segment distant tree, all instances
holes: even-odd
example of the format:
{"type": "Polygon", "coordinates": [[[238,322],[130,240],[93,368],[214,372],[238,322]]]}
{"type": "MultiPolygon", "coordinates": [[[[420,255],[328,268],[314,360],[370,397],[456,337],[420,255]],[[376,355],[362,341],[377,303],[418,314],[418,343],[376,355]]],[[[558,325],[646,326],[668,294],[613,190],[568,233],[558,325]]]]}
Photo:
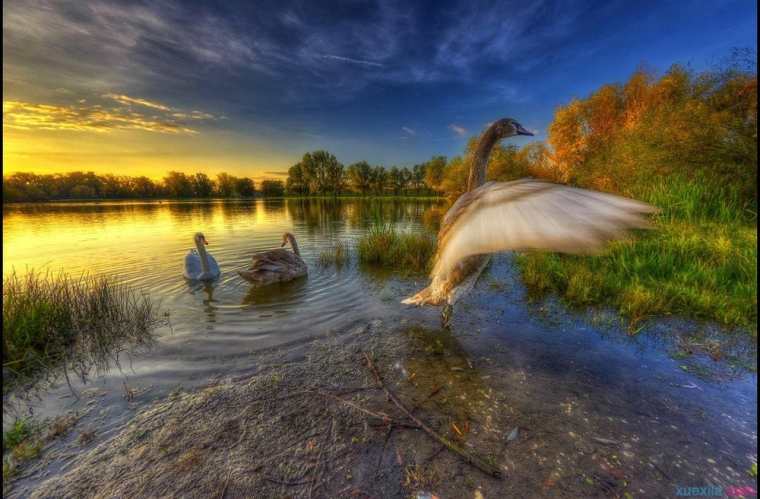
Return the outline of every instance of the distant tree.
{"type": "Polygon", "coordinates": [[[235,177],[223,172],[217,175],[217,192],[220,197],[231,197],[235,195],[235,177]]]}
{"type": "Polygon", "coordinates": [[[142,176],[131,179],[131,192],[134,197],[141,198],[150,198],[160,196],[160,188],[150,178],[143,176],[142,176]]]}
{"type": "Polygon", "coordinates": [[[285,191],[285,187],[282,181],[278,180],[265,180],[261,182],[261,188],[263,196],[268,197],[280,197],[284,195],[285,191]]]}
{"type": "Polygon", "coordinates": [[[425,186],[425,164],[415,164],[413,167],[411,177],[411,185],[417,194],[419,194],[425,186]]]}
{"type": "Polygon", "coordinates": [[[434,156],[433,158],[424,164],[425,178],[425,182],[430,189],[440,192],[442,191],[442,184],[444,172],[447,164],[446,156],[434,156]]]}
{"type": "Polygon", "coordinates": [[[97,197],[97,192],[93,188],[88,185],[79,184],[71,188],[69,192],[69,198],[74,199],[92,199],[97,197]]]}
{"type": "Polygon", "coordinates": [[[372,167],[365,161],[360,161],[349,166],[347,170],[347,180],[351,188],[355,191],[365,195],[368,193],[371,187],[372,173],[372,167]]]}
{"type": "Polygon", "coordinates": [[[193,187],[194,195],[200,198],[207,198],[212,196],[214,192],[214,183],[206,174],[202,173],[196,173],[192,178],[193,187]]]}
{"type": "Polygon", "coordinates": [[[344,165],[336,161],[327,164],[327,174],[328,190],[332,192],[334,195],[338,195],[343,191],[345,184],[345,172],[344,165]]]}
{"type": "Polygon", "coordinates": [[[371,179],[370,183],[374,194],[379,195],[383,195],[385,191],[388,181],[388,175],[384,167],[380,166],[376,166],[372,168],[371,175],[371,179]]]}
{"type": "Polygon", "coordinates": [[[168,196],[179,198],[192,197],[193,193],[193,183],[187,175],[181,172],[171,171],[163,180],[166,191],[168,196]]]}
{"type": "Polygon", "coordinates": [[[400,194],[404,186],[404,181],[402,172],[398,167],[394,166],[388,171],[388,181],[393,192],[395,196],[396,195],[400,194]]]}
{"type": "Polygon", "coordinates": [[[306,195],[309,193],[308,184],[304,176],[303,165],[299,162],[289,168],[286,186],[288,193],[300,195],[306,195]]]}
{"type": "Polygon", "coordinates": [[[255,194],[255,185],[253,180],[244,176],[243,178],[237,178],[235,181],[235,189],[238,196],[245,197],[253,197],[255,194]]]}

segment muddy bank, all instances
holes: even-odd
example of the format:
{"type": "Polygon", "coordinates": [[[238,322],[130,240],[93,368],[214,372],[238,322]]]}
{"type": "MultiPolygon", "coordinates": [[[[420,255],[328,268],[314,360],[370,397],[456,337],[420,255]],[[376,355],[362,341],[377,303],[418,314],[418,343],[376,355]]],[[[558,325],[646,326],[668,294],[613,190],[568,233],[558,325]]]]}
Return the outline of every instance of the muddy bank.
{"type": "Polygon", "coordinates": [[[84,428],[75,428],[13,486],[7,497],[406,497],[425,490],[442,497],[475,497],[476,491],[486,497],[673,497],[678,487],[707,485],[742,486],[754,483],[746,472],[757,457],[755,380],[728,385],[681,370],[676,362],[613,343],[596,349],[597,333],[567,337],[566,326],[556,328],[552,339],[513,330],[495,317],[481,320],[487,301],[482,296],[451,332],[424,325],[370,322],[327,337],[259,354],[255,373],[219,379],[199,389],[176,392],[141,408],[130,420],[107,436],[88,442],[80,440],[84,428]],[[364,353],[371,354],[388,388],[421,420],[443,436],[501,470],[503,478],[493,478],[470,465],[414,425],[378,388],[364,361],[364,353]]]}

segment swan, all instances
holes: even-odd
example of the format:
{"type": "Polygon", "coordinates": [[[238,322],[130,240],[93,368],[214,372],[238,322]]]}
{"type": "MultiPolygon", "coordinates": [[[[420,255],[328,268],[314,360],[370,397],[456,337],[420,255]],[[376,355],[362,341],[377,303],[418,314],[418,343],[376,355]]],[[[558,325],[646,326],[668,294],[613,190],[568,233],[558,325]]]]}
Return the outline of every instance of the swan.
{"type": "Polygon", "coordinates": [[[215,259],[207,252],[205,246],[209,244],[204,235],[198,231],[193,238],[196,248],[189,251],[185,258],[185,263],[184,278],[191,280],[198,280],[207,281],[215,279],[220,276],[220,269],[215,259]]]}
{"type": "Polygon", "coordinates": [[[301,258],[299,249],[294,236],[290,233],[284,233],[282,240],[281,248],[261,252],[254,254],[252,264],[248,270],[237,272],[240,276],[258,287],[278,282],[287,282],[306,275],[308,270],[306,264],[301,258]],[[290,243],[293,251],[282,248],[290,243]]]}
{"type": "Polygon", "coordinates": [[[443,305],[442,320],[444,327],[448,326],[455,302],[470,290],[487,264],[492,253],[510,250],[543,250],[577,254],[592,254],[601,250],[607,242],[623,238],[629,229],[650,227],[644,214],[658,212],[656,208],[644,203],[619,196],[528,178],[507,182],[485,182],[488,160],[493,146],[502,139],[520,135],[533,135],[512,118],[505,118],[492,123],[482,135],[470,159],[470,168],[466,192],[457,199],[444,216],[437,238],[437,249],[429,286],[416,294],[403,300],[402,303],[416,305],[443,305]]]}

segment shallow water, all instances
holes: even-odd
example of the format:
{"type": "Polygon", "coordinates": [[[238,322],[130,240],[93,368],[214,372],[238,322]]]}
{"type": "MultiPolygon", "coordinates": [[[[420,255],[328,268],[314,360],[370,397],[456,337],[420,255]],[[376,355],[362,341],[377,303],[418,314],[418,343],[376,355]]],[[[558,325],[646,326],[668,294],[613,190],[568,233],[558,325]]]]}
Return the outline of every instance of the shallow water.
{"type": "MultiPolygon", "coordinates": [[[[163,310],[170,312],[173,334],[214,334],[217,340],[244,338],[253,345],[261,338],[276,335],[276,341],[291,341],[304,332],[304,324],[320,329],[338,326],[358,313],[372,311],[376,304],[365,291],[378,282],[362,273],[318,269],[319,252],[337,240],[352,243],[377,218],[407,230],[419,230],[424,210],[441,203],[431,202],[386,202],[309,200],[259,200],[234,202],[99,203],[30,205],[5,207],[3,223],[3,274],[30,269],[56,271],[63,269],[70,273],[110,274],[159,300],[163,310]],[[308,279],[254,291],[235,271],[245,269],[253,252],[279,247],[284,231],[293,232],[311,272],[308,279]],[[184,256],[193,245],[193,233],[202,230],[210,244],[207,248],[220,264],[222,276],[210,285],[188,283],[182,277],[184,256]]],[[[158,333],[165,336],[170,330],[166,327],[158,333]]]]}
{"type": "MultiPolygon", "coordinates": [[[[259,201],[254,202],[69,204],[12,207],[4,209],[4,274],[29,268],[114,274],[161,301],[161,307],[170,313],[171,327],[161,327],[158,347],[134,359],[130,369],[116,370],[87,386],[97,390],[72,407],[84,407],[97,397],[99,442],[106,438],[140,406],[161,397],[178,385],[187,388],[204,384],[212,377],[256,371],[257,350],[292,343],[380,318],[387,324],[422,328],[419,350],[398,367],[416,375],[423,393],[442,380],[461,385],[459,392],[477,392],[469,383],[495,390],[512,404],[516,426],[537,436],[560,468],[592,468],[595,464],[574,459],[573,447],[628,443],[622,458],[635,476],[654,469],[640,485],[645,490],[675,491],[674,486],[747,485],[747,469],[757,454],[757,388],[755,346],[740,336],[722,336],[711,327],[675,319],[655,321],[634,336],[609,312],[571,313],[551,301],[529,304],[509,256],[496,257],[471,294],[457,305],[451,333],[438,331],[438,310],[402,307],[398,300],[425,285],[424,277],[401,278],[369,272],[352,261],[341,268],[318,266],[319,252],[337,240],[352,243],[378,218],[409,230],[433,229],[442,207],[437,202],[259,201]],[[285,230],[294,232],[310,269],[309,279],[253,292],[236,274],[254,251],[276,246],[285,230]],[[197,230],[205,232],[223,276],[209,287],[188,284],[181,276],[183,258],[197,230]],[[679,339],[696,333],[722,337],[727,359],[716,363],[706,355],[680,356],[679,339]],[[136,402],[125,401],[122,381],[139,390],[136,402]],[[459,380],[462,370],[475,369],[465,381],[459,380]],[[437,348],[447,354],[443,363],[437,348]]],[[[63,384],[22,408],[43,416],[52,416],[73,405],[63,384]]],[[[449,407],[449,411],[469,417],[465,408],[449,407]]]]}

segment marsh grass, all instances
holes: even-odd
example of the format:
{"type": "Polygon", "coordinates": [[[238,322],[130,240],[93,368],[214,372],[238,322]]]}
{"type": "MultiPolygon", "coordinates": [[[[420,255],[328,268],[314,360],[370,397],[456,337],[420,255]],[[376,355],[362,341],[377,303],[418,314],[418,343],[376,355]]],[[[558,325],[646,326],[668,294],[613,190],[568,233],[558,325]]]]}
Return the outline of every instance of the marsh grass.
{"type": "Polygon", "coordinates": [[[393,270],[398,270],[408,273],[422,273],[430,270],[431,261],[436,249],[435,237],[427,233],[407,232],[399,231],[389,224],[383,224],[375,223],[358,242],[357,249],[359,259],[361,263],[393,270]]]}
{"type": "Polygon", "coordinates": [[[158,322],[155,307],[147,296],[139,294],[107,277],[71,277],[63,273],[57,274],[31,272],[22,276],[12,273],[3,280],[3,355],[4,393],[22,383],[32,385],[39,381],[56,376],[63,372],[69,381],[69,373],[73,373],[84,379],[92,369],[102,371],[114,364],[118,366],[119,353],[148,345],[153,341],[152,330],[158,322]]]}
{"type": "Polygon", "coordinates": [[[544,253],[519,254],[518,261],[524,282],[532,295],[541,296],[554,291],[572,306],[611,305],[631,320],[632,325],[648,317],[675,314],[690,318],[710,320],[726,325],[747,328],[755,335],[757,327],[757,237],[755,208],[741,203],[741,197],[731,189],[703,178],[690,180],[672,177],[655,186],[639,189],[637,197],[664,210],[654,218],[655,230],[638,233],[632,241],[614,243],[602,256],[582,257],[544,253]]]}
{"type": "Polygon", "coordinates": [[[319,255],[319,264],[324,267],[334,265],[339,267],[344,265],[349,260],[349,249],[346,243],[342,241],[335,241],[329,246],[321,251],[319,255]]]}

